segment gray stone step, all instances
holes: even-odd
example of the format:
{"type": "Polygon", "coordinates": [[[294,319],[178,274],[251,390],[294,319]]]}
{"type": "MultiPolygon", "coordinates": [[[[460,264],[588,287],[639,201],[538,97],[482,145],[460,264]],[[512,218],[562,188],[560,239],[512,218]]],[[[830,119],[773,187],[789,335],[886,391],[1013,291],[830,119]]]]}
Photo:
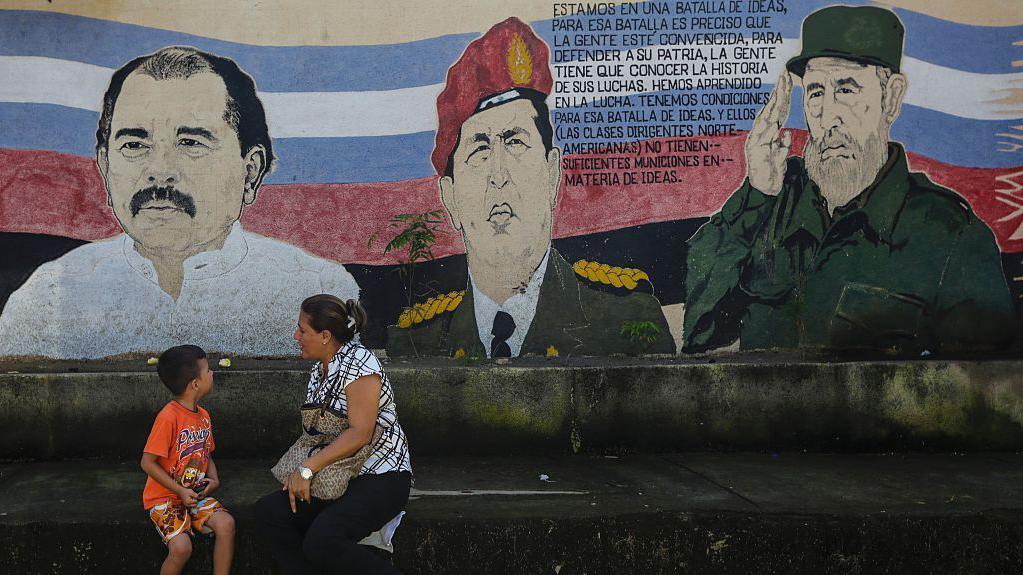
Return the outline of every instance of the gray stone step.
{"type": "MultiPolygon", "coordinates": [[[[868,455],[691,453],[666,455],[415,458],[416,483],[407,516],[396,537],[394,561],[406,574],[517,573],[597,574],[608,573],[1008,573],[1023,571],[1023,455],[1013,453],[868,455]]],[[[140,505],[144,475],[134,463],[98,460],[8,464],[0,466],[0,546],[4,573],[154,573],[165,552],[140,505]]],[[[277,486],[267,470],[271,461],[217,460],[224,486],[219,495],[239,520],[236,573],[273,573],[266,546],[254,536],[251,504],[277,486]]],[[[209,572],[210,545],[198,544],[190,573],[209,572]]]]}
{"type": "MultiPolygon", "coordinates": [[[[491,364],[466,366],[452,359],[386,365],[395,389],[399,414],[416,455],[470,455],[603,453],[714,450],[750,451],[1023,450],[1023,361],[945,361],[820,363],[785,360],[770,355],[717,360],[564,360],[522,359],[503,366],[491,364]]],[[[0,460],[98,457],[135,460],[156,414],[169,396],[143,361],[124,362],[2,364],[4,370],[26,373],[0,373],[0,460]]],[[[309,363],[238,360],[234,368],[218,370],[215,392],[203,402],[213,415],[218,445],[226,458],[258,457],[285,449],[298,433],[297,407],[302,403],[309,363]]]]}

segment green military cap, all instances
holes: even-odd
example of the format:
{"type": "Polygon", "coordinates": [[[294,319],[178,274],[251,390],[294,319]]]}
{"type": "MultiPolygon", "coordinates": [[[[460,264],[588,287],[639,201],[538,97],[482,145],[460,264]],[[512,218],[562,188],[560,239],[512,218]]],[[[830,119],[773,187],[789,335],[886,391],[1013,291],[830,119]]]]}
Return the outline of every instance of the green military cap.
{"type": "Polygon", "coordinates": [[[802,52],[787,62],[786,66],[789,71],[800,77],[804,75],[807,63],[812,58],[829,57],[846,59],[861,63],[887,67],[898,74],[900,67],[905,29],[898,16],[889,9],[871,6],[852,7],[848,6],[831,6],[813,13],[804,19],[802,30],[802,52]]]}

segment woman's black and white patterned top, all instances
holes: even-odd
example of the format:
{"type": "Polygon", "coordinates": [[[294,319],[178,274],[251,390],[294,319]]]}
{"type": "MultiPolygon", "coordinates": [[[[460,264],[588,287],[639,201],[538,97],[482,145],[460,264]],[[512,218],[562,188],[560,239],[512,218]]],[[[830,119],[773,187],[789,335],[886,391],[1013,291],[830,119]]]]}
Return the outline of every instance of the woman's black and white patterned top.
{"type": "Polygon", "coordinates": [[[380,474],[392,471],[412,471],[409,451],[404,432],[398,422],[392,387],[376,356],[358,342],[348,342],[338,351],[329,364],[326,384],[321,386],[320,376],[321,372],[319,361],[312,369],[305,402],[306,406],[322,404],[333,393],[333,398],[328,408],[341,415],[347,416],[347,399],[344,390],[350,383],[363,376],[374,374],[379,375],[382,383],[376,424],[383,429],[383,433],[359,474],[380,474]]]}

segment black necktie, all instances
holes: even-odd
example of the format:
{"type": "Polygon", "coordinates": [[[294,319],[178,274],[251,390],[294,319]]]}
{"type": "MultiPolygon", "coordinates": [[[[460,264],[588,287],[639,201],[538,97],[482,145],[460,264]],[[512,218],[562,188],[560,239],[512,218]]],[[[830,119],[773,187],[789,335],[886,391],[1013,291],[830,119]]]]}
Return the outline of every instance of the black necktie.
{"type": "Polygon", "coordinates": [[[511,350],[506,340],[511,336],[515,329],[515,325],[514,321],[510,315],[503,311],[499,311],[495,317],[491,333],[494,337],[491,344],[491,358],[506,357],[511,357],[511,350]]]}

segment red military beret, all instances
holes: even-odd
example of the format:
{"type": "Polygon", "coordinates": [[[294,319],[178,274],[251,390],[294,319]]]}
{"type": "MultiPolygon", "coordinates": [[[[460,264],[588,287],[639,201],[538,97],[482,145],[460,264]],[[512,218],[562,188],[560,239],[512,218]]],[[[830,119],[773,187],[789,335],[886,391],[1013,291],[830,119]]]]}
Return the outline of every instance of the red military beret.
{"type": "Polygon", "coordinates": [[[456,63],[449,68],[444,89],[437,98],[438,126],[432,160],[438,175],[443,175],[451,152],[456,146],[462,124],[474,114],[495,105],[521,98],[524,94],[515,93],[515,88],[530,89],[549,95],[554,84],[549,63],[549,49],[545,42],[537,36],[530,26],[517,18],[512,17],[495,25],[481,37],[470,43],[456,63]]]}

